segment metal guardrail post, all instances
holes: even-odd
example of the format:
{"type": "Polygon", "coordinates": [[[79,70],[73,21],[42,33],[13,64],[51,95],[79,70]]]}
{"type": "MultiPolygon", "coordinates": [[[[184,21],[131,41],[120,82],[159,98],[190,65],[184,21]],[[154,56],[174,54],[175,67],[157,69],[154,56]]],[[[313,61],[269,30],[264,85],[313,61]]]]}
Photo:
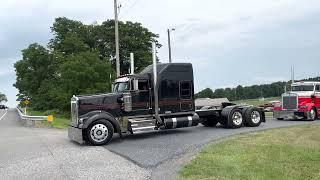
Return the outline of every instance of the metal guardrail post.
{"type": "Polygon", "coordinates": [[[35,126],[35,122],[38,121],[43,121],[48,119],[48,116],[32,116],[24,115],[22,110],[19,108],[17,108],[18,113],[20,118],[20,120],[25,120],[26,122],[31,121],[33,126],[35,126]]]}

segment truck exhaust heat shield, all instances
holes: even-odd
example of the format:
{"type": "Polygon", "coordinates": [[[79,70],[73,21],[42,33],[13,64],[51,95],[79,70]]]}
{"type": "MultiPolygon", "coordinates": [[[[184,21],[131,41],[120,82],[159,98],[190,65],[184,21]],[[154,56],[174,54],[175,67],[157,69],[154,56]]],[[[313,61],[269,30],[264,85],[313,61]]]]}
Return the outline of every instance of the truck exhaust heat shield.
{"type": "Polygon", "coordinates": [[[173,129],[187,127],[197,126],[199,123],[200,119],[198,115],[196,114],[192,115],[194,116],[181,117],[167,118],[164,119],[165,125],[165,129],[173,129]]]}

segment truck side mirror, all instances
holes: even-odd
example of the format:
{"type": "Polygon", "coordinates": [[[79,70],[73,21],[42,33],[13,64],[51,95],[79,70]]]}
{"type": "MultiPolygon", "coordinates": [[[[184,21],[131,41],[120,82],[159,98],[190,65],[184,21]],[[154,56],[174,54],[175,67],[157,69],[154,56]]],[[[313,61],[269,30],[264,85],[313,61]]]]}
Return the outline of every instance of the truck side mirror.
{"type": "Polygon", "coordinates": [[[138,85],[138,81],[139,80],[135,79],[133,81],[133,89],[134,91],[138,91],[139,90],[138,85]]]}
{"type": "Polygon", "coordinates": [[[114,89],[115,85],[113,83],[111,86],[111,92],[114,92],[114,89]]]}

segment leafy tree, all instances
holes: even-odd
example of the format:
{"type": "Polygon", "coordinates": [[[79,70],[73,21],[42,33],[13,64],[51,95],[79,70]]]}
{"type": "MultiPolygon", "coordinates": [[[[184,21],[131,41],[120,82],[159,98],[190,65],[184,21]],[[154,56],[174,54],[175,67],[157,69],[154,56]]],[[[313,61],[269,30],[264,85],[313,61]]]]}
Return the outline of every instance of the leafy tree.
{"type": "Polygon", "coordinates": [[[3,102],[7,102],[8,101],[6,95],[0,92],[0,104],[3,102]]]}
{"type": "MultiPolygon", "coordinates": [[[[80,22],[61,17],[56,19],[51,29],[54,37],[48,42],[48,49],[38,44],[32,44],[22,51],[23,58],[15,64],[17,80],[14,85],[19,91],[18,100],[29,98],[31,102],[30,106],[39,110],[47,110],[51,109],[68,110],[69,106],[70,97],[75,94],[81,94],[102,93],[110,91],[111,87],[111,83],[115,77],[114,69],[115,65],[114,59],[115,55],[114,20],[108,20],[100,25],[86,25],[80,22]]],[[[135,65],[138,71],[151,64],[152,55],[151,42],[156,42],[159,48],[161,46],[157,41],[158,36],[142,26],[140,23],[126,22],[119,22],[120,36],[120,49],[122,74],[128,73],[129,65],[129,55],[131,52],[135,53],[135,65]]]]}
{"type": "MultiPolygon", "coordinates": [[[[59,51],[64,55],[69,55],[90,50],[93,51],[98,51],[100,59],[109,59],[115,69],[115,31],[114,20],[108,20],[102,23],[102,25],[85,25],[78,21],[71,20],[64,17],[62,18],[57,18],[51,29],[55,36],[50,40],[49,47],[55,51],[59,51]]],[[[140,23],[126,22],[119,21],[119,34],[120,38],[119,43],[120,44],[121,74],[127,74],[130,66],[130,54],[131,52],[135,54],[135,67],[138,72],[152,63],[152,49],[151,42],[156,42],[158,47],[161,47],[157,40],[159,36],[151,32],[146,28],[143,27],[140,23]]]]}
{"type": "Polygon", "coordinates": [[[54,68],[54,63],[50,55],[48,50],[44,47],[38,44],[32,44],[27,48],[23,50],[22,49],[22,53],[23,59],[15,63],[14,67],[15,67],[17,79],[14,85],[19,91],[18,95],[20,100],[26,97],[31,98],[38,96],[38,90],[44,80],[51,79],[54,74],[55,66],[54,68]]]}
{"type": "Polygon", "coordinates": [[[214,96],[214,94],[212,90],[213,89],[207,88],[201,91],[194,96],[197,98],[213,98],[214,96]]]}
{"type": "Polygon", "coordinates": [[[61,74],[60,85],[61,90],[67,95],[64,99],[67,100],[65,104],[69,102],[69,98],[73,95],[78,94],[90,94],[99,93],[110,92],[111,88],[111,84],[113,80],[112,77],[116,77],[114,71],[112,68],[110,63],[105,58],[102,62],[99,58],[99,56],[97,53],[87,52],[82,53],[68,57],[66,63],[62,64],[60,68],[59,73],[61,74]]]}

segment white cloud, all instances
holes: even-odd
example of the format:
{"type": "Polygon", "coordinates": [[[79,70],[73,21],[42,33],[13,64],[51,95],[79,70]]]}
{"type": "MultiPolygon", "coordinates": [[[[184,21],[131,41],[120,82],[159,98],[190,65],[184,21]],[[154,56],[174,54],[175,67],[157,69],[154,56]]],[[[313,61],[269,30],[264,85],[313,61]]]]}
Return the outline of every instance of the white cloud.
{"type": "MultiPolygon", "coordinates": [[[[167,62],[167,38],[166,29],[173,26],[177,29],[172,34],[172,40],[174,61],[185,61],[193,63],[195,72],[196,86],[197,90],[207,87],[223,87],[241,84],[250,85],[256,83],[284,79],[289,76],[288,62],[294,64],[299,64],[297,71],[297,77],[303,77],[319,75],[316,67],[320,65],[318,49],[320,42],[318,36],[320,20],[320,2],[316,0],[303,1],[299,0],[244,0],[240,1],[228,0],[150,0],[119,0],[122,5],[120,12],[120,19],[140,22],[154,32],[160,35],[160,43],[164,45],[159,51],[159,55],[162,62],[167,62]]],[[[34,42],[46,43],[50,37],[50,27],[56,17],[63,16],[82,21],[89,24],[95,21],[100,22],[104,20],[113,18],[113,0],[93,0],[89,1],[79,0],[30,0],[26,1],[16,0],[1,1],[0,10],[0,76],[13,75],[12,62],[8,63],[7,57],[19,57],[21,49],[34,42]]],[[[11,82],[7,84],[8,88],[15,81],[11,76],[11,82]]]]}

